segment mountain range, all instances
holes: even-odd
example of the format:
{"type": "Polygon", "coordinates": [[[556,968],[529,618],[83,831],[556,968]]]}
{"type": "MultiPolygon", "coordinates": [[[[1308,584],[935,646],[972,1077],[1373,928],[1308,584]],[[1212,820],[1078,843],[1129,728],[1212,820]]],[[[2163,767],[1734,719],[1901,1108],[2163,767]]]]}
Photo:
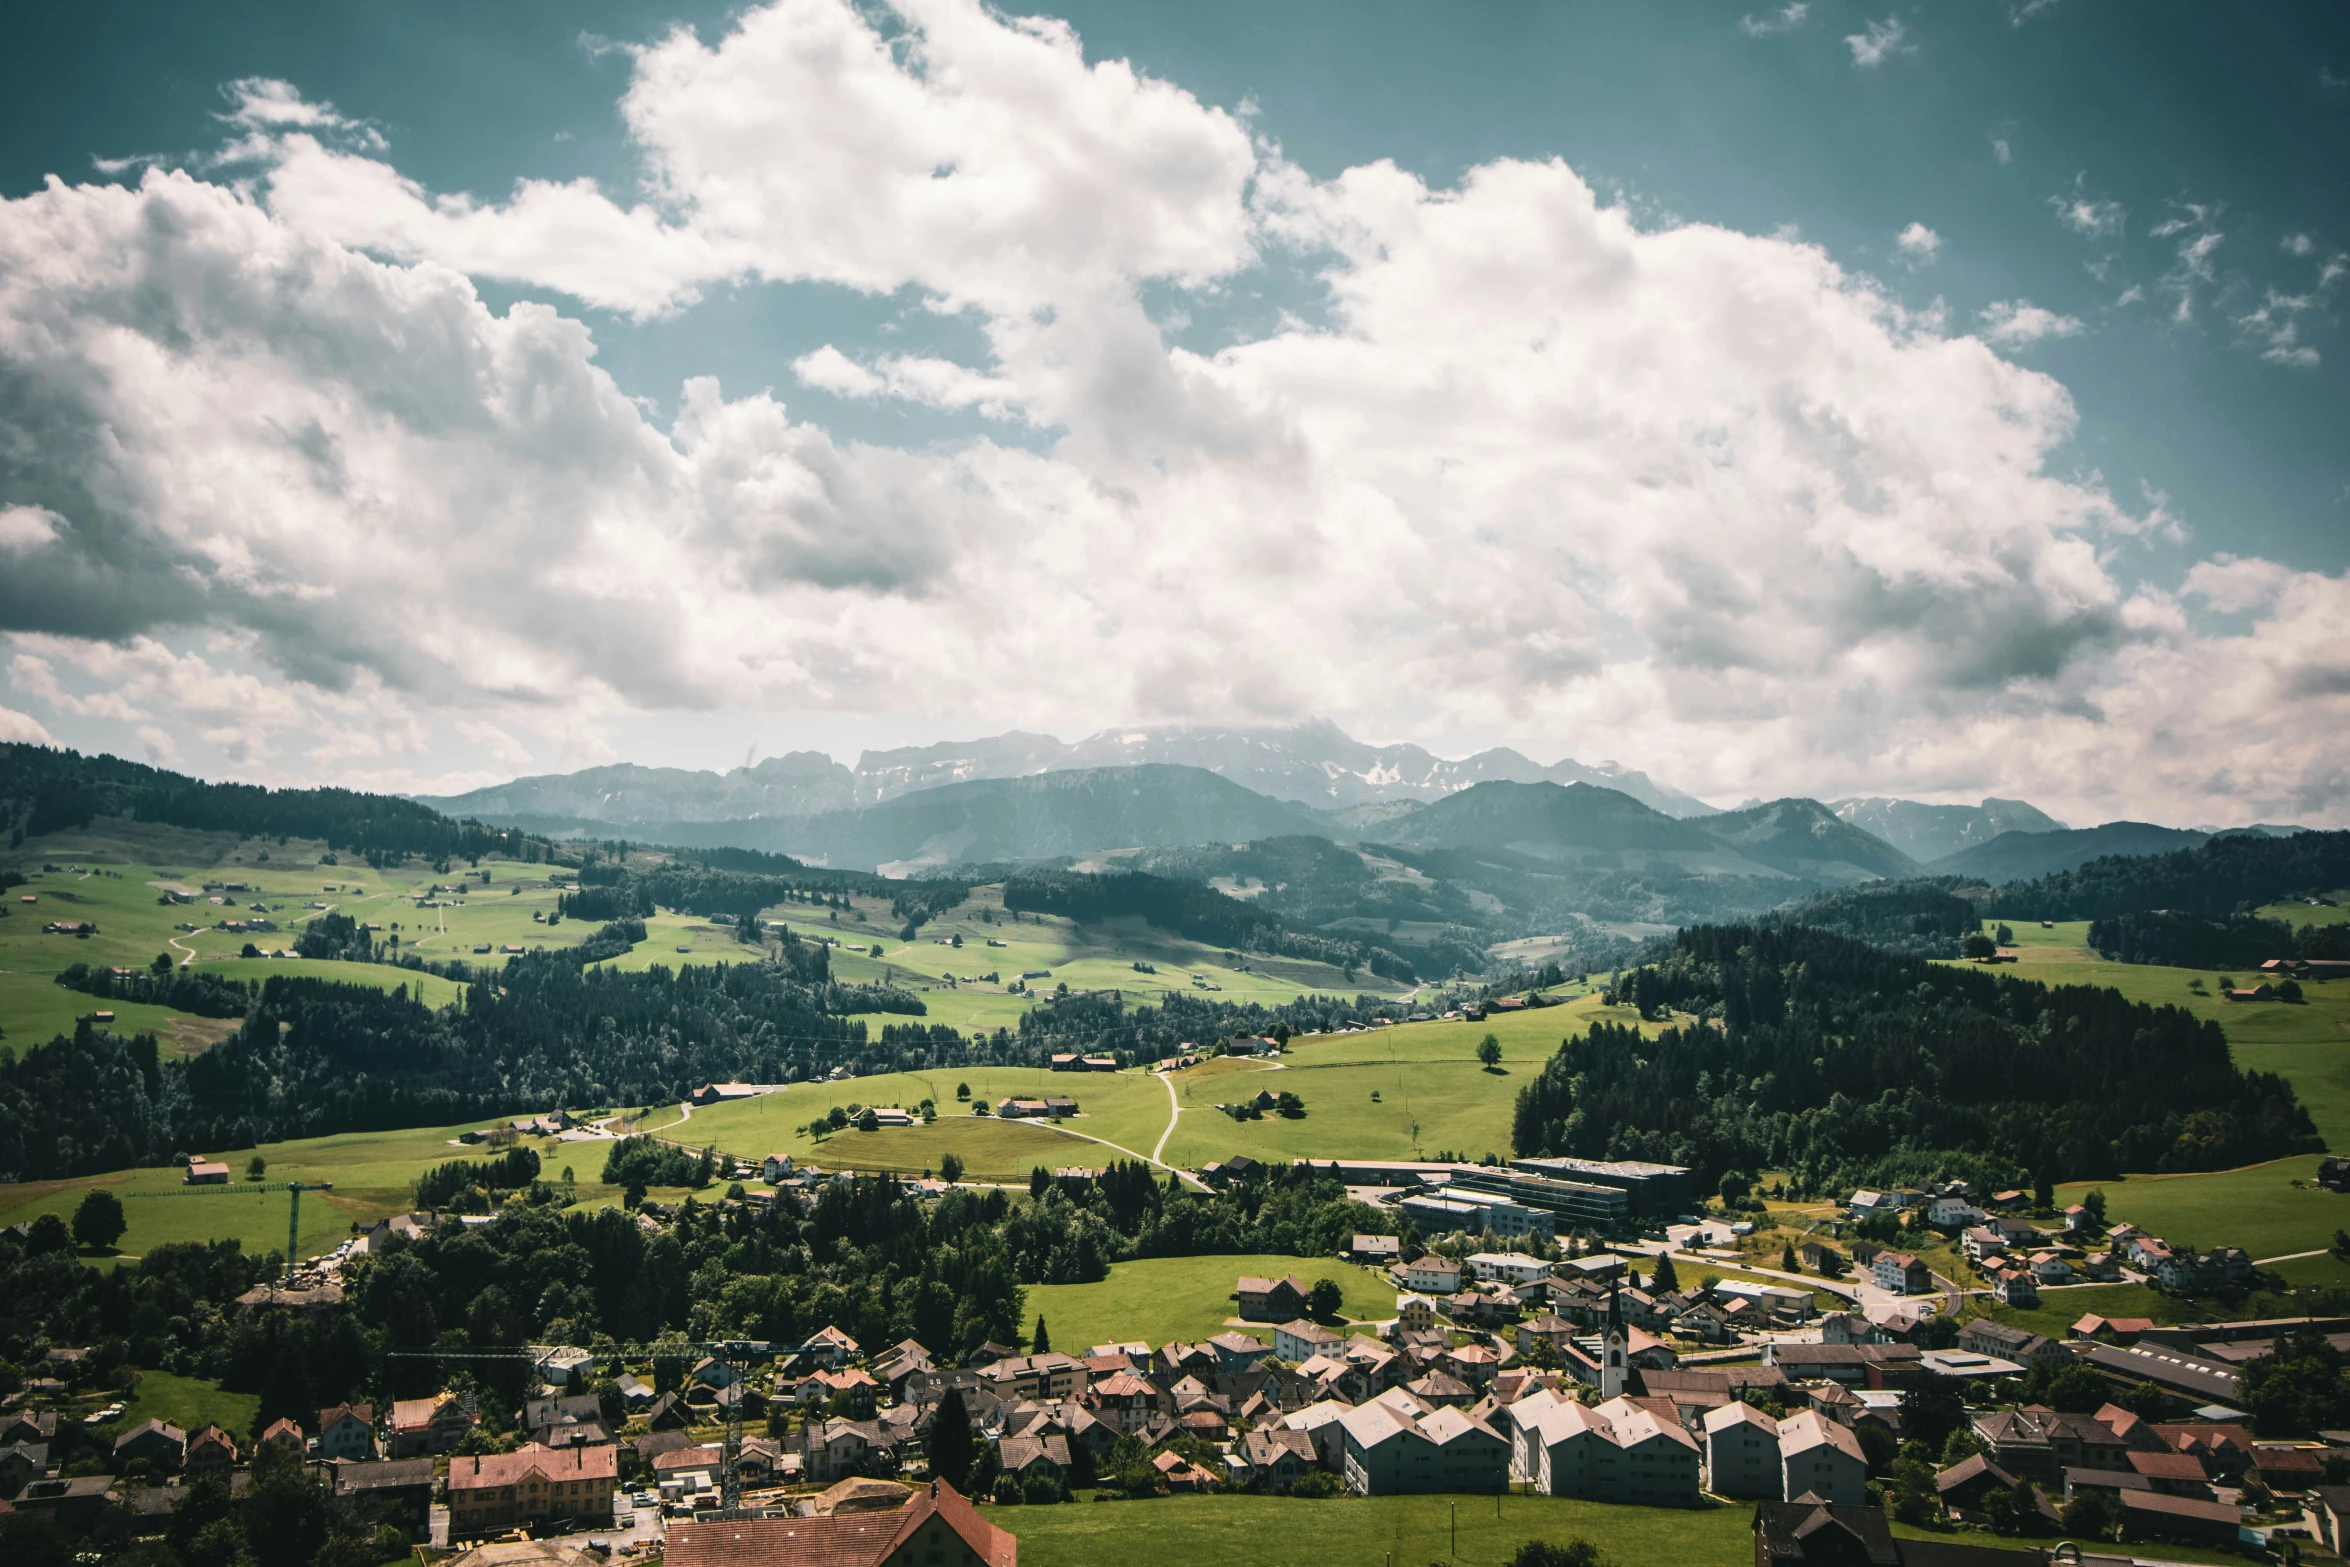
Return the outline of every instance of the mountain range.
{"type": "Polygon", "coordinates": [[[1670,817],[1709,815],[1716,807],[1610,761],[1590,766],[1569,758],[1545,766],[1511,749],[1495,748],[1458,760],[1439,757],[1414,744],[1374,746],[1355,740],[1325,720],[1281,728],[1139,727],[1102,731],[1070,745],[1046,735],[1014,731],[987,738],[862,753],[853,769],[816,752],[794,752],[723,773],[617,764],[572,773],[534,776],[454,796],[418,797],[449,815],[617,832],[655,823],[731,821],[817,815],[879,804],[903,795],[946,785],[1064,771],[1160,764],[1204,769],[1269,798],[1377,819],[1383,809],[1439,799],[1482,781],[1588,783],[1616,790],[1670,817]]]}
{"type": "Polygon", "coordinates": [[[1831,801],[1831,808],[1840,819],[1873,834],[1921,863],[1937,861],[1984,844],[2004,833],[2046,833],[2066,831],[2066,825],[2023,801],[1985,798],[1977,806],[1937,805],[1895,798],[1869,797],[1831,801]]]}

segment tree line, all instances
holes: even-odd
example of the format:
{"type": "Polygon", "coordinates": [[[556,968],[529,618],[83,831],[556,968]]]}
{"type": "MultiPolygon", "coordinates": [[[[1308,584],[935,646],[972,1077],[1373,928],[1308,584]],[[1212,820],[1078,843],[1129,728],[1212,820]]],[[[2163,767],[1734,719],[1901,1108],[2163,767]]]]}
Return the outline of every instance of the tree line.
{"type": "Polygon", "coordinates": [[[2010,1185],[2030,1171],[2054,1180],[2231,1167],[2321,1147],[2309,1114],[2280,1076],[2237,1069],[2221,1028],[2174,1007],[2132,1003],[2110,989],[2050,986],[1883,953],[1846,937],[1806,928],[1700,927],[1679,933],[1661,959],[1618,977],[1607,997],[1667,1026],[1653,1035],[1604,1021],[1566,1041],[1518,1097],[1512,1138],[1519,1154],[1651,1159],[1691,1166],[1708,1185],[1726,1173],[1787,1168],[1805,1191],[1957,1174],[2010,1185]]]}
{"type": "Polygon", "coordinates": [[[1996,888],[1983,909],[1987,916],[2014,919],[2091,920],[2151,909],[2216,913],[2247,911],[2292,897],[2327,893],[2350,885],[2350,831],[2304,832],[2283,839],[2242,833],[2215,838],[2196,848],[2152,856],[2100,858],[2073,870],[1996,888]]]}
{"type": "Polygon", "coordinates": [[[2247,913],[2211,914],[2166,909],[2120,914],[2091,921],[2087,937],[2089,946],[2107,959],[2120,962],[2190,968],[2255,968],[2266,960],[2284,958],[2350,960],[2350,925],[2309,925],[2298,929],[2286,922],[2247,913]]]}
{"type": "Polygon", "coordinates": [[[1417,977],[1409,961],[1387,948],[1293,930],[1277,915],[1199,883],[1134,872],[1107,875],[1056,871],[1015,874],[1004,879],[1002,896],[1007,910],[1056,914],[1083,924],[1119,917],[1140,917],[1150,924],[1204,944],[1323,962],[1345,968],[1360,968],[1408,983],[1417,977]]]}
{"type": "Polygon", "coordinates": [[[441,862],[498,855],[534,863],[565,857],[546,841],[516,830],[456,821],[412,800],[335,788],[274,790],[247,784],[209,782],[108,755],[18,743],[0,745],[0,827],[8,831],[10,847],[44,833],[83,828],[102,815],[257,838],[322,840],[331,851],[355,853],[378,865],[419,857],[441,862]]]}

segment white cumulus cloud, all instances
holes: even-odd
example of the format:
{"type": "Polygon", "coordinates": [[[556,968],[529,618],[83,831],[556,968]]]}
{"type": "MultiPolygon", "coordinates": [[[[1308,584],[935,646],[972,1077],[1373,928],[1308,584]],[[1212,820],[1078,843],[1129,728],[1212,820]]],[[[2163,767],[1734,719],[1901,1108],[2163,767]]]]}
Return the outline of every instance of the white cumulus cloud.
{"type": "Polygon", "coordinates": [[[1929,263],[1937,257],[1943,242],[1941,236],[1921,222],[1912,221],[1896,237],[1896,252],[1916,266],[1929,263]]]}
{"type": "Polygon", "coordinates": [[[1179,87],[1086,55],[1068,28],[951,0],[905,0],[891,26],[838,0],[778,0],[708,42],[680,33],[635,51],[623,112],[653,179],[626,200],[590,185],[521,186],[500,202],[434,192],[267,96],[252,188],[152,170],[134,187],[50,185],[0,209],[0,442],[15,458],[0,506],[45,509],[12,529],[0,598],[14,704],[54,723],[113,723],[260,776],[412,781],[590,758],[623,716],[754,711],[920,715],[937,724],[1085,728],[1133,719],[1332,719],[1383,733],[1473,730],[1556,755],[1591,737],[1685,787],[1728,795],[1956,790],[2025,795],[2080,818],[2339,812],[2341,579],[2292,571],[2223,634],[2197,630],[2191,588],[2134,588],[2115,574],[2118,545],[2179,524],[2079,475],[2066,388],[1996,350],[2080,327],[2018,299],[1955,336],[1811,243],[1700,224],[1643,224],[1560,160],[1494,160],[1438,187],[1383,161],[1315,179],[1179,87]],[[908,448],[838,438],[775,394],[689,378],[661,418],[599,367],[589,326],[549,304],[484,305],[478,273],[657,318],[722,279],[903,289],[976,322],[984,349],[952,358],[815,349],[793,366],[808,401],[893,398],[1020,422],[908,448]],[[1169,340],[1163,302],[1278,273],[1319,306],[1199,352],[1169,340]]]}
{"type": "Polygon", "coordinates": [[[1907,25],[1897,17],[1889,17],[1880,21],[1865,21],[1862,32],[1846,36],[1843,40],[1850,50],[1855,68],[1875,69],[1896,55],[1915,53],[1917,47],[1907,42],[1907,25]]]}
{"type": "Polygon", "coordinates": [[[2079,319],[2050,311],[2020,299],[1992,303],[1980,313],[1986,336],[1993,342],[2005,346],[2022,346],[2052,337],[2078,336],[2084,329],[2079,319]]]}

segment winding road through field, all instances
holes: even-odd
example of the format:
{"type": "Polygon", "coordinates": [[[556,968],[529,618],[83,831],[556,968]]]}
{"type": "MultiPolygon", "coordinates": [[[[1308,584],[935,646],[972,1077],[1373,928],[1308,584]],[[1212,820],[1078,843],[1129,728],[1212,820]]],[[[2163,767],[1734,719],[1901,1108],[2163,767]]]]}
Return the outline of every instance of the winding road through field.
{"type": "Polygon", "coordinates": [[[176,937],[167,937],[167,944],[184,954],[178,966],[185,967],[190,966],[196,960],[197,954],[193,948],[183,943],[176,937]]]}
{"type": "Polygon", "coordinates": [[[1170,1118],[1150,1156],[1153,1163],[1162,1163],[1161,1156],[1166,1143],[1175,1129],[1182,1111],[1171,1076],[1165,1073],[1157,1074],[1167,1091],[1170,1103],[1170,1118]]]}

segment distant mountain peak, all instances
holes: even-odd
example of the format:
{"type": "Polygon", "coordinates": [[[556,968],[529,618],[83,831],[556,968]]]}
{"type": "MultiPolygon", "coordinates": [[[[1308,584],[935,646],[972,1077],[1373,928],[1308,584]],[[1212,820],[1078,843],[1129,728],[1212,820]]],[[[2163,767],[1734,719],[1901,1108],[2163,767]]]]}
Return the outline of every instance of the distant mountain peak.
{"type": "Polygon", "coordinates": [[[958,783],[1103,767],[1157,763],[1200,768],[1276,800],[1337,812],[1438,800],[1483,781],[1586,783],[1624,793],[1672,818],[1710,814],[1713,806],[1612,761],[1589,766],[1568,757],[1546,767],[1505,746],[1450,760],[1411,744],[1373,745],[1355,740],[1327,717],[1280,726],[1125,725],[1066,744],[1052,735],[1015,730],[993,736],[863,752],[851,770],[815,752],[795,752],[722,774],[620,764],[567,775],[546,775],[425,802],[454,814],[603,823],[707,822],[819,814],[958,783]]]}

